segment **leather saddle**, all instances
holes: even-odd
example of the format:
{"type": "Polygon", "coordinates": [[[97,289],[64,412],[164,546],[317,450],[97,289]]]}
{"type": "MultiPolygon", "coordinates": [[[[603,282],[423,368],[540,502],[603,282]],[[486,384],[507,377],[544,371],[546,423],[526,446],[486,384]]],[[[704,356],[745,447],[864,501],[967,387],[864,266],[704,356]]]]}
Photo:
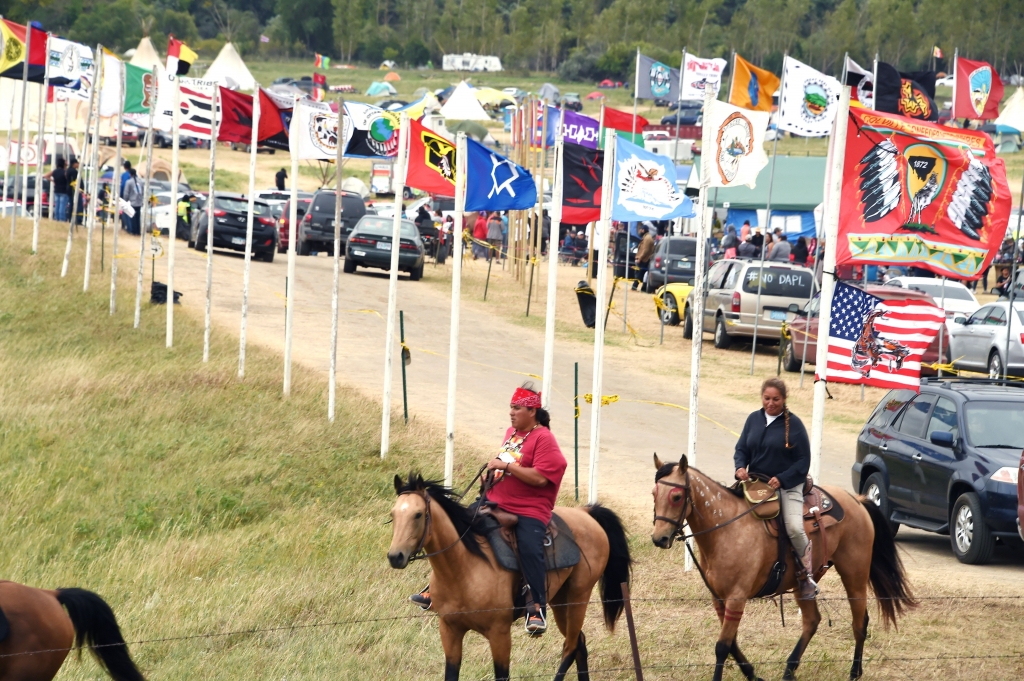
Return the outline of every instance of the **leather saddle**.
{"type": "MultiPolygon", "coordinates": [[[[515,527],[518,523],[518,516],[485,502],[479,512],[480,522],[499,566],[505,570],[516,572],[520,571],[515,533],[515,527]]],[[[545,539],[545,566],[548,571],[562,569],[574,566],[580,562],[580,551],[570,527],[554,512],[547,528],[545,539]]]]}

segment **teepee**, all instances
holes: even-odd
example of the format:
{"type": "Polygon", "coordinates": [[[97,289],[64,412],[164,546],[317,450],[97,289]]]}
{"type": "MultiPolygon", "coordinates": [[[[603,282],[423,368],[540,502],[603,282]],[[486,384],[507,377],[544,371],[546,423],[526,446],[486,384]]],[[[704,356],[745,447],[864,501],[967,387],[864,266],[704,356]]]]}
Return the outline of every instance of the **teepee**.
{"type": "Polygon", "coordinates": [[[220,85],[229,89],[238,90],[254,90],[256,85],[254,78],[232,43],[228,42],[223,47],[214,61],[204,74],[203,79],[216,82],[220,85]]]}
{"type": "Polygon", "coordinates": [[[466,82],[462,80],[445,103],[440,112],[443,117],[455,121],[469,120],[490,121],[490,118],[474,95],[472,90],[466,82]]]}
{"type": "Polygon", "coordinates": [[[149,37],[147,36],[142,38],[134,54],[131,58],[129,63],[140,68],[151,70],[158,66],[163,68],[163,64],[149,37]]]}

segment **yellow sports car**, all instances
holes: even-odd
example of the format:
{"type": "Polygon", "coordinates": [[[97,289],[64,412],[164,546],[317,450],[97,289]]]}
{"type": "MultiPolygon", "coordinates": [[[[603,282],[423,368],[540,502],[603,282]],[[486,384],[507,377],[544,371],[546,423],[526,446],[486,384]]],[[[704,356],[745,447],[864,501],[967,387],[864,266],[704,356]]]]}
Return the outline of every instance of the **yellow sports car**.
{"type": "Polygon", "coordinates": [[[659,287],[653,295],[656,313],[661,317],[665,324],[675,326],[680,324],[680,309],[684,307],[687,299],[693,288],[690,284],[680,283],[671,283],[666,286],[659,287]]]}

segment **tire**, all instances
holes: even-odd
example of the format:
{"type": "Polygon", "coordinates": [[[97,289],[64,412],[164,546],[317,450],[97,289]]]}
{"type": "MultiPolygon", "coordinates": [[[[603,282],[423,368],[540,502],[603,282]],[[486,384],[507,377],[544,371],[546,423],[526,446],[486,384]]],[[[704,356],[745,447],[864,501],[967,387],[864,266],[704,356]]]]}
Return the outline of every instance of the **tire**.
{"type": "Polygon", "coordinates": [[[718,318],[717,316],[714,337],[714,346],[719,349],[728,349],[731,345],[732,339],[726,330],[724,317],[720,316],[718,318]]]}
{"type": "Polygon", "coordinates": [[[795,355],[795,342],[791,339],[787,341],[783,354],[783,367],[787,372],[796,373],[800,371],[802,363],[801,359],[797,358],[795,355]]]}
{"type": "Polygon", "coordinates": [[[343,268],[343,272],[350,274],[356,272],[356,265],[355,261],[350,259],[346,257],[344,261],[343,268]]]}
{"type": "Polygon", "coordinates": [[[966,564],[984,564],[990,561],[994,547],[994,538],[985,521],[977,494],[970,492],[961,495],[954,503],[951,516],[950,531],[951,548],[959,561],[966,564]]]}
{"type": "Polygon", "coordinates": [[[664,304],[668,309],[658,309],[660,318],[666,325],[675,326],[679,325],[680,320],[677,302],[674,295],[670,294],[664,297],[664,304]]]}
{"type": "Polygon", "coordinates": [[[187,244],[188,248],[193,249],[197,248],[196,247],[196,242],[190,239],[189,239],[187,244]]]}
{"type": "Polygon", "coordinates": [[[280,254],[284,254],[287,252],[287,248],[279,244],[277,248],[277,252],[280,254]]]}
{"type": "Polygon", "coordinates": [[[411,281],[417,281],[421,279],[423,275],[424,268],[422,264],[409,271],[411,281]]]}
{"type": "Polygon", "coordinates": [[[276,254],[275,249],[271,249],[259,254],[260,259],[268,263],[272,263],[274,260],[276,254]]]}
{"type": "Polygon", "coordinates": [[[694,325],[690,308],[687,307],[684,312],[683,335],[684,339],[692,339],[694,334],[694,325]]]}
{"type": "Polygon", "coordinates": [[[297,251],[299,256],[309,256],[311,252],[311,248],[308,241],[299,241],[297,251]]]}
{"type": "Polygon", "coordinates": [[[894,537],[899,530],[900,524],[890,520],[892,514],[891,507],[887,494],[886,487],[883,475],[876,471],[869,476],[862,487],[861,493],[869,500],[875,503],[885,518],[889,527],[891,533],[894,537]]]}
{"type": "Polygon", "coordinates": [[[988,362],[989,378],[1002,378],[1003,370],[1003,366],[1001,358],[998,352],[994,350],[991,354],[988,362]]]}

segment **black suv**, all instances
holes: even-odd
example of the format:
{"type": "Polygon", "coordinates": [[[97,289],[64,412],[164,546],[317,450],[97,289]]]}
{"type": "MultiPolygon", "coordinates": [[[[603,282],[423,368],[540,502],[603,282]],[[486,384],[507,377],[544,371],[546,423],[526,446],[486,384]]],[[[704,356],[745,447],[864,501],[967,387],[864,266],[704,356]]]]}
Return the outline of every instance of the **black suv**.
{"type": "Polygon", "coordinates": [[[980,564],[990,560],[996,539],[1016,538],[1018,464],[1024,445],[1024,383],[991,379],[927,378],[921,380],[920,393],[907,389],[891,390],[880,402],[859,435],[852,475],[853,487],[875,502],[889,520],[894,535],[901,524],[950,536],[952,550],[961,563],[980,564]]]}
{"type": "MultiPolygon", "coordinates": [[[[308,256],[313,252],[325,252],[333,255],[334,225],[336,199],[334,190],[320,190],[315,193],[310,208],[298,225],[296,249],[299,255],[308,256]]],[[[344,252],[348,236],[357,222],[366,214],[366,204],[358,193],[342,191],[341,247],[344,252]]]]}
{"type": "MultiPolygon", "coordinates": [[[[245,251],[248,210],[248,200],[245,195],[219,192],[214,195],[213,215],[215,220],[213,248],[245,251]]],[[[253,201],[253,224],[252,247],[254,256],[272,263],[277,250],[278,236],[277,224],[269,204],[261,201],[253,201]]],[[[192,233],[189,240],[189,245],[200,251],[205,251],[207,246],[207,210],[198,210],[198,219],[193,220],[192,233]]]]}

